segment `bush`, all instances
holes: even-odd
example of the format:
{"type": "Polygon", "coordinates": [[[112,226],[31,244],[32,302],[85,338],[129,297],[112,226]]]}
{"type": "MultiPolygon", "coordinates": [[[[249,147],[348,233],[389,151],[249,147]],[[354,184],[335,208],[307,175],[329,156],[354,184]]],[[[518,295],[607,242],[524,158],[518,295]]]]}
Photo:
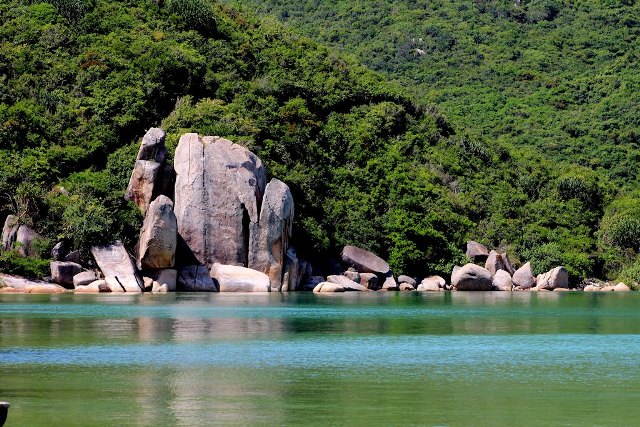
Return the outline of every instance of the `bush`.
{"type": "Polygon", "coordinates": [[[22,257],[15,251],[6,251],[0,254],[0,272],[18,275],[33,279],[42,278],[50,274],[50,264],[49,260],[29,257],[22,257]]]}
{"type": "Polygon", "coordinates": [[[182,18],[186,26],[196,30],[203,34],[208,35],[215,33],[217,23],[213,6],[211,2],[207,0],[169,0],[167,7],[169,12],[182,18]]]}

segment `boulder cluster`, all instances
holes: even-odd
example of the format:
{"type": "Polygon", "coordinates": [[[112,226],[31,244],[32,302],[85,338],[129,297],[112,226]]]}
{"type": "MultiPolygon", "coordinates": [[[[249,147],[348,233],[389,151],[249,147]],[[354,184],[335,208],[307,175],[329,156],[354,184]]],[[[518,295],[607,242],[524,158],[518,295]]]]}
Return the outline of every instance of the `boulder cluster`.
{"type": "MultiPolygon", "coordinates": [[[[230,292],[281,292],[305,290],[317,293],[354,291],[552,291],[569,290],[568,270],[560,266],[535,277],[528,262],[516,270],[506,253],[500,253],[476,242],[468,241],[466,255],[474,262],[452,269],[450,284],[441,276],[429,276],[420,281],[404,275],[395,277],[386,261],[369,251],[353,246],[345,246],[341,253],[340,273],[323,276],[313,275],[312,264],[298,257],[291,243],[294,212],[294,201],[288,185],[276,179],[267,180],[265,169],[260,159],[246,148],[223,138],[187,133],[180,138],[172,164],[167,164],[166,134],[161,128],[152,128],[143,137],[124,198],[137,205],[144,217],[137,244],[131,255],[120,241],[91,247],[95,268],[87,269],[80,264],[81,254],[63,241],[57,243],[51,253],[51,283],[32,282],[13,276],[0,277],[6,286],[1,291],[64,292],[67,288],[80,292],[125,292],[129,293],[187,291],[230,292]]],[[[40,236],[12,214],[6,218],[2,233],[2,250],[16,249],[23,256],[34,256],[33,243],[40,236]]],[[[604,286],[593,284],[584,290],[630,290],[626,285],[604,286]]]]}

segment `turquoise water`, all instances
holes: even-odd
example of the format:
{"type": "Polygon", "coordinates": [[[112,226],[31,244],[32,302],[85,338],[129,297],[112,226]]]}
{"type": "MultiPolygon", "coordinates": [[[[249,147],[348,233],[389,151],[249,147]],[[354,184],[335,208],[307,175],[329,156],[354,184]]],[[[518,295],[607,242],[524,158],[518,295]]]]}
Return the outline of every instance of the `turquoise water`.
{"type": "Polygon", "coordinates": [[[590,293],[504,293],[354,293],[338,295],[316,295],[309,293],[250,295],[210,294],[123,295],[28,295],[0,294],[0,399],[12,402],[7,426],[72,425],[82,426],[243,425],[500,425],[639,425],[640,373],[640,294],[590,293]]]}

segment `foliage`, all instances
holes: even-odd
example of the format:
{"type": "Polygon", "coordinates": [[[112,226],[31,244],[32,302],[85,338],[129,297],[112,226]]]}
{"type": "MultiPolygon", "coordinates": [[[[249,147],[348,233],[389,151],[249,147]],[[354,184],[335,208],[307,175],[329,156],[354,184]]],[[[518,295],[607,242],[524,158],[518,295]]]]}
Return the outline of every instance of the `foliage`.
{"type": "MultiPolygon", "coordinates": [[[[14,251],[7,251],[0,253],[0,272],[20,275],[29,278],[40,278],[49,275],[50,269],[49,260],[30,257],[23,257],[14,251]]],[[[2,284],[0,281],[0,288],[2,284]]]]}

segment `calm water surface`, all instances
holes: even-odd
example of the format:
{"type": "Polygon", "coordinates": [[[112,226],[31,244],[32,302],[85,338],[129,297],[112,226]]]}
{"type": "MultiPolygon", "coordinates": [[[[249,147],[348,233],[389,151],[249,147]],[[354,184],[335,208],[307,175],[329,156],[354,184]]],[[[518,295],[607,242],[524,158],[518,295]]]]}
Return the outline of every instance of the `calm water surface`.
{"type": "Polygon", "coordinates": [[[359,425],[506,426],[523,425],[640,426],[640,294],[549,293],[354,293],[338,295],[291,294],[251,295],[209,294],[123,295],[0,295],[0,399],[12,402],[7,426],[58,426],[359,425]]]}

